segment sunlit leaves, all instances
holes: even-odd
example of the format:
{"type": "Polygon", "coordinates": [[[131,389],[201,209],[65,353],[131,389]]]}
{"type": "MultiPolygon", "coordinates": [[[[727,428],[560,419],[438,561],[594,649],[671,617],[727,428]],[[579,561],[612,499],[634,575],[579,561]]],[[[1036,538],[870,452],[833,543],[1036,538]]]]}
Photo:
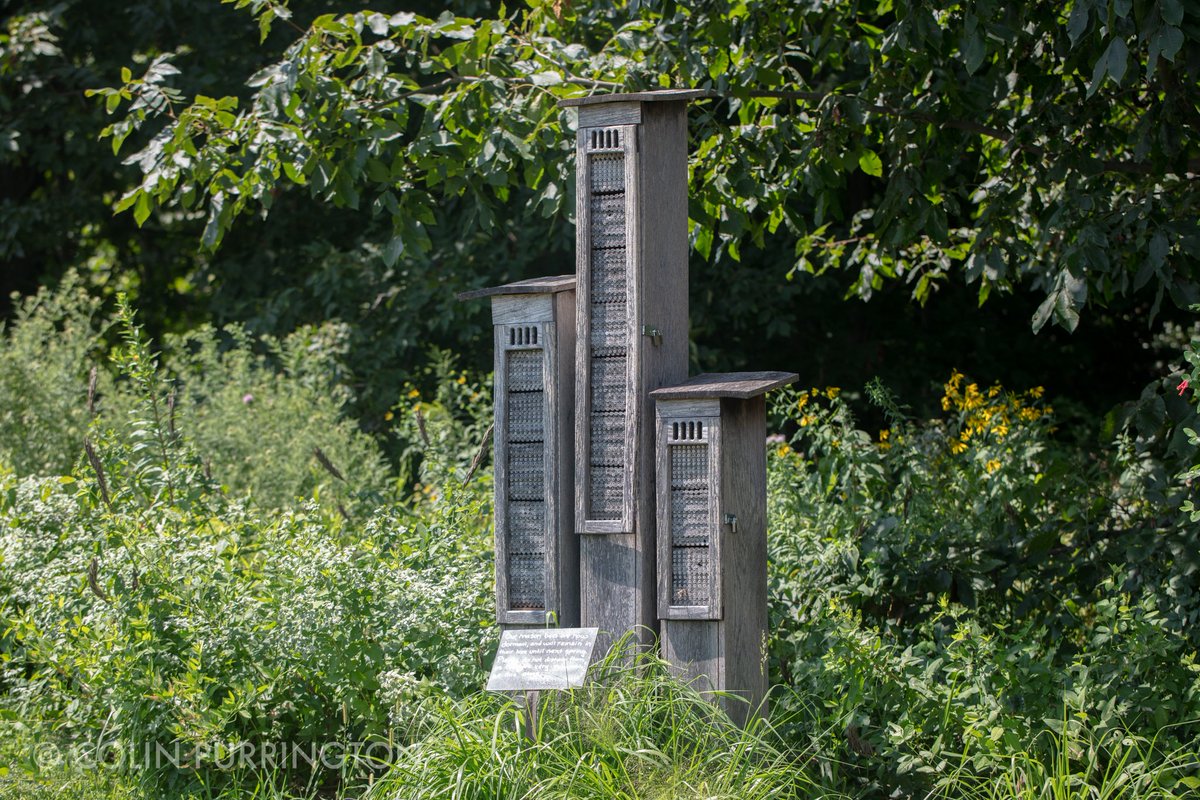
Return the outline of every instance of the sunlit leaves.
{"type": "MultiPolygon", "coordinates": [[[[685,86],[712,89],[719,97],[692,105],[691,243],[704,259],[739,259],[745,243],[782,235],[813,244],[813,230],[832,225],[829,241],[851,245],[801,247],[787,274],[836,266],[859,272],[852,289],[865,297],[891,279],[906,280],[922,302],[957,269],[980,284],[980,299],[1028,281],[1048,295],[1035,327],[1051,319],[1073,328],[1083,303],[1135,290],[1134,273],[1182,298],[1197,294],[1194,258],[1160,262],[1146,275],[1148,224],[1182,252],[1200,248],[1188,163],[1196,163],[1187,88],[1183,6],[1172,0],[1135,15],[1132,3],[1010,6],[987,0],[950,5],[917,2],[896,7],[844,0],[799,15],[787,0],[713,1],[681,7],[655,2],[565,10],[539,6],[494,20],[364,12],[317,17],[273,65],[252,78],[250,103],[226,108],[202,97],[181,108],[157,79],[102,92],[115,107],[133,98],[127,117],[107,131],[114,139],[155,116],[171,133],[138,155],[151,205],[208,203],[207,247],[244,212],[269,209],[277,192],[296,188],[328,203],[391,218],[393,234],[380,253],[390,263],[427,246],[426,223],[410,211],[460,201],[462,223],[487,231],[518,186],[532,188],[528,201],[545,220],[570,211],[562,187],[571,179],[571,117],[554,103],[573,94],[685,86]]],[[[266,0],[237,0],[261,16],[271,12],[266,0]]]]}

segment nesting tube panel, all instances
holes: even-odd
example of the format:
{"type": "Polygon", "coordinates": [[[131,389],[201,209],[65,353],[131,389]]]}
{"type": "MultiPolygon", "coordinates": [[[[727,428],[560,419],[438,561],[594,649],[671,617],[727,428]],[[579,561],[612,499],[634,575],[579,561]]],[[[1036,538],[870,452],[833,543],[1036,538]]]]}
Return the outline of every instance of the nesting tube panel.
{"type": "Polygon", "coordinates": [[[574,398],[575,276],[562,276],[521,282],[459,295],[464,299],[487,296],[492,300],[495,352],[494,417],[496,618],[503,628],[556,626],[571,627],[579,625],[578,543],[574,528],[574,435],[573,424],[574,398]]]}
{"type": "Polygon", "coordinates": [[[566,100],[561,105],[577,108],[577,324],[575,525],[580,537],[581,625],[599,628],[602,649],[631,631],[644,645],[653,642],[657,633],[655,592],[656,552],[654,413],[648,392],[682,380],[687,374],[688,330],[686,102],[700,92],[656,92],[566,100]]]}

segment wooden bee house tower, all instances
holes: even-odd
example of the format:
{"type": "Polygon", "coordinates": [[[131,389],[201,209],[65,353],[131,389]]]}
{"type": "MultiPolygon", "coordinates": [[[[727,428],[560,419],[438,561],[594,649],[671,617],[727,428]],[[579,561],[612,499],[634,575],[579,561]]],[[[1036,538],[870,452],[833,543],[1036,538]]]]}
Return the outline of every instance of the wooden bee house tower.
{"type": "Polygon", "coordinates": [[[748,702],[724,697],[720,703],[735,721],[743,724],[750,714],[763,712],[766,695],[765,644],[767,634],[766,435],[765,392],[797,380],[795,373],[761,372],[700,375],[680,384],[650,392],[657,404],[656,423],[658,556],[657,613],[662,622],[661,646],[664,658],[701,691],[729,692],[748,702]]]}
{"type": "Polygon", "coordinates": [[[575,279],[573,275],[529,280],[461,294],[458,299],[491,297],[495,347],[494,368],[495,557],[497,620],[503,628],[579,626],[579,554],[574,522],[574,438],[573,421],[575,382],[575,279]]]}
{"type": "Polygon", "coordinates": [[[577,108],[577,303],[575,451],[575,525],[580,537],[581,625],[600,628],[602,649],[627,632],[635,631],[642,643],[651,643],[656,632],[655,594],[654,427],[650,390],[682,381],[688,373],[688,287],[686,101],[706,94],[698,91],[662,91],[564,100],[561,106],[577,108]]]}

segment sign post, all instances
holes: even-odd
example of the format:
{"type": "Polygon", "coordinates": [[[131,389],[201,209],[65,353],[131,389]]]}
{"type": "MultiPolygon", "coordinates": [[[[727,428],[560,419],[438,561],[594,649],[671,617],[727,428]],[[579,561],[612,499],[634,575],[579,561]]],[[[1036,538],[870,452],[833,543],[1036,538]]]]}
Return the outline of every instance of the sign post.
{"type": "Polygon", "coordinates": [[[526,709],[525,730],[527,738],[535,738],[537,707],[540,691],[569,689],[583,685],[594,655],[598,632],[598,628],[560,628],[556,629],[507,629],[502,632],[500,643],[487,686],[487,691],[506,692],[524,692],[526,709]]]}

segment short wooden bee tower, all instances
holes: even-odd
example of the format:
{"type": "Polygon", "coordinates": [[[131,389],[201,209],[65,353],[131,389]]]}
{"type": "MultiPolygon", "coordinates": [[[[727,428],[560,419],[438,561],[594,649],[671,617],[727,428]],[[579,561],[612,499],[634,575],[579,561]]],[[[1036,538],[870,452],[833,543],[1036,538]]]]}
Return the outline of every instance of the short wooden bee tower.
{"type": "Polygon", "coordinates": [[[461,294],[458,299],[491,297],[495,348],[494,374],[495,552],[497,620],[503,628],[542,627],[553,623],[562,628],[579,625],[579,554],[574,522],[574,443],[573,416],[575,381],[575,279],[574,275],[529,280],[461,294]]]}
{"type": "Polygon", "coordinates": [[[661,622],[662,656],[701,691],[730,692],[748,702],[723,697],[721,704],[734,720],[744,724],[749,715],[766,711],[765,643],[767,631],[766,486],[766,421],[764,393],[797,380],[797,374],[780,372],[704,374],[649,393],[656,402],[657,518],[658,541],[657,614],[661,622]]]}
{"type": "Polygon", "coordinates": [[[646,644],[653,640],[656,624],[654,601],[655,549],[653,408],[648,391],[686,378],[688,357],[687,132],[686,101],[706,94],[694,91],[663,91],[564,100],[560,105],[577,108],[577,323],[575,525],[580,535],[581,624],[601,629],[601,649],[631,630],[646,644]]]}

